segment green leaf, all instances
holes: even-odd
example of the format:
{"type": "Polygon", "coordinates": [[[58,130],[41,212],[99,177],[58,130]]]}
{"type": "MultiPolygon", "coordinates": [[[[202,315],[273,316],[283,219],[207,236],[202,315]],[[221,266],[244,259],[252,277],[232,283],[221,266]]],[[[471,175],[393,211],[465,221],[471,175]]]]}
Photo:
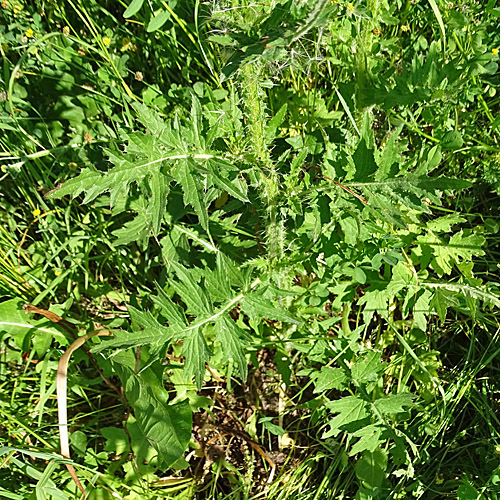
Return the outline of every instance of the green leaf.
{"type": "Polygon", "coordinates": [[[269,143],[275,139],[277,135],[277,131],[278,127],[282,124],[288,107],[287,103],[284,103],[275,115],[269,122],[267,126],[266,133],[266,141],[269,143]]]}
{"type": "Polygon", "coordinates": [[[202,386],[205,373],[205,363],[209,360],[211,353],[209,350],[204,337],[198,328],[190,330],[189,335],[185,338],[183,346],[182,352],[185,357],[185,361],[183,373],[184,378],[188,379],[194,376],[199,391],[202,386]]]}
{"type": "Polygon", "coordinates": [[[66,337],[55,324],[44,317],[37,316],[33,314],[26,314],[23,308],[24,302],[17,299],[11,299],[0,303],[0,339],[6,334],[12,338],[17,346],[24,351],[29,351],[31,339],[40,336],[48,336],[51,338],[57,338],[60,345],[68,345],[66,337]]]}
{"type": "Polygon", "coordinates": [[[384,442],[386,438],[382,435],[385,433],[385,428],[378,423],[366,426],[353,433],[352,436],[360,439],[354,444],[349,453],[350,456],[353,456],[364,451],[374,452],[380,444],[384,442]]]}
{"type": "Polygon", "coordinates": [[[175,326],[181,328],[187,326],[187,321],[185,316],[183,312],[180,307],[171,300],[162,289],[158,288],[157,291],[157,296],[152,296],[151,298],[154,303],[159,306],[163,314],[166,318],[170,326],[175,326]]]}
{"type": "Polygon", "coordinates": [[[124,18],[129,18],[135,15],[141,8],[143,4],[144,0],[132,0],[132,1],[129,5],[125,11],[123,15],[124,18]]]}
{"type": "Polygon", "coordinates": [[[113,243],[118,246],[121,245],[127,245],[134,241],[138,241],[145,245],[150,235],[149,221],[145,212],[141,212],[130,221],[126,222],[121,228],[112,232],[116,239],[113,243]]]}
{"type": "Polygon", "coordinates": [[[169,185],[165,176],[158,171],[153,171],[153,172],[149,180],[151,191],[151,197],[147,212],[147,217],[151,224],[154,234],[158,235],[160,231],[163,218],[166,208],[167,199],[169,191],[169,185]]]}
{"type": "Polygon", "coordinates": [[[356,476],[362,481],[364,485],[370,488],[377,488],[381,486],[386,476],[385,472],[387,465],[387,456],[382,450],[378,449],[371,452],[366,450],[356,464],[355,468],[356,476]]]}
{"type": "Polygon", "coordinates": [[[171,15],[169,11],[165,10],[163,10],[159,12],[149,21],[147,28],[147,32],[150,33],[160,29],[169,19],[171,15]]]}
{"type": "Polygon", "coordinates": [[[320,393],[334,389],[339,390],[344,390],[348,384],[348,377],[343,369],[339,368],[333,368],[323,366],[319,372],[317,371],[312,374],[311,377],[314,381],[314,387],[315,385],[314,393],[320,393]]]}
{"type": "MultiPolygon", "coordinates": [[[[164,132],[166,128],[166,124],[162,118],[153,110],[149,108],[145,105],[135,101],[132,105],[137,114],[138,119],[147,130],[151,133],[153,137],[158,137],[164,132]]],[[[133,140],[134,136],[131,134],[128,135],[129,140],[133,140]]],[[[143,134],[141,134],[137,137],[144,138],[143,134]]]]}
{"type": "Polygon", "coordinates": [[[166,469],[182,456],[188,445],[191,438],[192,422],[192,416],[189,401],[185,400],[176,404],[167,404],[168,394],[162,387],[157,387],[155,392],[151,386],[151,376],[147,381],[115,357],[113,365],[122,382],[128,402],[134,411],[138,427],[151,446],[158,452],[158,467],[162,470],[166,469]],[[163,397],[158,396],[162,391],[163,397]]]}
{"type": "Polygon", "coordinates": [[[284,308],[274,306],[271,301],[257,294],[251,293],[244,297],[241,303],[241,310],[245,313],[252,319],[260,320],[261,319],[267,319],[286,322],[294,324],[298,324],[302,323],[293,316],[284,308]]]}
{"type": "Polygon", "coordinates": [[[462,136],[459,131],[454,130],[446,132],[440,142],[442,148],[447,151],[460,149],[463,145],[464,142],[462,136]]]}
{"type": "Polygon", "coordinates": [[[414,406],[414,401],[415,397],[413,394],[405,393],[400,393],[398,394],[392,394],[388,396],[381,398],[377,399],[373,404],[379,413],[383,415],[390,415],[398,413],[405,412],[405,410],[414,406]]]}
{"type": "Polygon", "coordinates": [[[232,319],[226,315],[224,315],[219,318],[215,324],[215,328],[217,332],[217,340],[220,341],[225,361],[232,359],[239,369],[241,380],[246,381],[248,373],[247,360],[243,348],[245,335],[232,319]]]}
{"type": "Polygon", "coordinates": [[[457,493],[457,500],[478,500],[486,497],[484,497],[473,487],[469,484],[463,484],[458,488],[457,493]]]}
{"type": "Polygon", "coordinates": [[[208,218],[207,207],[203,195],[202,196],[203,188],[201,183],[191,172],[188,160],[184,159],[180,159],[177,167],[175,170],[177,178],[183,190],[183,198],[186,205],[191,205],[194,209],[200,221],[201,226],[208,231],[208,218]]]}
{"type": "Polygon", "coordinates": [[[481,247],[485,244],[485,238],[468,231],[461,230],[460,232],[453,234],[449,241],[432,234],[419,236],[417,240],[424,254],[428,253],[433,256],[431,266],[440,277],[446,274],[450,274],[454,266],[461,262],[470,260],[474,256],[480,256],[485,254],[481,247]]]}
{"type": "MultiPolygon", "coordinates": [[[[247,194],[241,189],[241,185],[236,185],[227,179],[224,173],[228,171],[228,167],[233,167],[229,164],[219,159],[210,159],[208,162],[209,170],[213,177],[215,184],[235,198],[244,202],[248,202],[247,194]]],[[[244,183],[243,186],[247,187],[244,183]]]]}
{"type": "Polygon", "coordinates": [[[342,430],[348,430],[348,428],[359,427],[363,426],[364,421],[370,414],[368,410],[368,404],[363,400],[356,396],[349,396],[341,399],[326,403],[326,405],[333,413],[337,413],[339,414],[328,422],[331,429],[322,438],[326,438],[330,436],[336,437],[342,430]]]}
{"type": "Polygon", "coordinates": [[[210,314],[213,309],[207,294],[194,277],[192,271],[177,263],[171,262],[171,267],[178,279],[173,279],[171,284],[175,290],[181,297],[187,308],[187,312],[196,316],[200,314],[210,314]]]}
{"type": "Polygon", "coordinates": [[[366,353],[361,360],[357,360],[351,370],[352,379],[359,384],[364,384],[377,381],[380,373],[385,369],[385,365],[381,361],[381,353],[376,351],[371,350],[366,353]]]}

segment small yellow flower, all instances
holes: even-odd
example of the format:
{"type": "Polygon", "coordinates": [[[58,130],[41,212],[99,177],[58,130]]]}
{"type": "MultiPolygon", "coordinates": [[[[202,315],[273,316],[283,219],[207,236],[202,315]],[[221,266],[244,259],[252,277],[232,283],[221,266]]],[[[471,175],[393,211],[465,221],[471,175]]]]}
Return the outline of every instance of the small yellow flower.
{"type": "Polygon", "coordinates": [[[492,51],[493,56],[496,56],[498,53],[499,49],[497,48],[493,48],[492,51]]]}
{"type": "Polygon", "coordinates": [[[72,162],[68,163],[68,165],[69,169],[73,170],[77,168],[77,163],[73,162],[72,162]]]}
{"type": "Polygon", "coordinates": [[[34,209],[32,213],[35,218],[39,216],[41,214],[41,210],[37,208],[38,209],[34,209]]]}
{"type": "Polygon", "coordinates": [[[131,44],[131,42],[130,38],[126,37],[125,36],[122,40],[122,44],[121,51],[125,51],[129,49],[131,44]]]}
{"type": "Polygon", "coordinates": [[[57,276],[61,275],[61,271],[57,270],[54,270],[54,275],[57,276]]]}
{"type": "Polygon", "coordinates": [[[16,15],[20,13],[22,9],[23,8],[18,5],[16,5],[13,9],[13,14],[16,15]]]}
{"type": "Polygon", "coordinates": [[[70,30],[69,26],[65,25],[67,26],[64,26],[62,31],[64,36],[69,36],[70,32],[70,30]]]}
{"type": "Polygon", "coordinates": [[[410,31],[410,27],[407,25],[402,25],[401,28],[402,32],[406,32],[410,31]]]}
{"type": "Polygon", "coordinates": [[[442,474],[438,474],[440,475],[437,475],[435,479],[435,483],[438,485],[442,484],[444,482],[444,478],[442,474]]]}
{"type": "Polygon", "coordinates": [[[31,38],[34,34],[34,31],[30,28],[26,31],[25,35],[27,38],[31,38]]]}
{"type": "Polygon", "coordinates": [[[347,9],[351,14],[354,10],[354,5],[352,3],[348,3],[347,5],[347,9]]]}
{"type": "Polygon", "coordinates": [[[107,46],[109,46],[111,42],[111,39],[109,37],[105,36],[102,40],[104,45],[107,46]]]}

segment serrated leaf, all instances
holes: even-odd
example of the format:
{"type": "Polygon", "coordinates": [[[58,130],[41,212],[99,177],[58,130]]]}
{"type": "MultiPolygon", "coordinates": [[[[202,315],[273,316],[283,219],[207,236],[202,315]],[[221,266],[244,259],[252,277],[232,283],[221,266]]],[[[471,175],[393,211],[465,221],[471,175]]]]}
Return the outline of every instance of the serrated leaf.
{"type": "Polygon", "coordinates": [[[390,415],[399,413],[404,412],[409,408],[414,407],[414,401],[415,397],[413,394],[405,393],[401,393],[397,394],[392,394],[388,396],[377,399],[373,404],[379,413],[383,415],[390,415]]]}
{"type": "Polygon", "coordinates": [[[188,161],[184,159],[181,159],[176,169],[175,169],[177,178],[182,188],[184,203],[193,207],[202,227],[208,232],[208,218],[207,207],[203,195],[203,188],[200,181],[191,173],[188,161]]]}
{"type": "Polygon", "coordinates": [[[134,16],[141,8],[143,4],[144,0],[132,0],[132,1],[129,5],[125,11],[123,15],[124,18],[128,18],[134,16]]]}
{"type": "Polygon", "coordinates": [[[187,326],[187,321],[183,312],[166,294],[162,289],[158,288],[157,291],[157,295],[151,297],[152,301],[161,308],[163,314],[166,318],[170,326],[174,326],[180,328],[187,326]]]}
{"type": "Polygon", "coordinates": [[[348,384],[348,377],[344,370],[340,368],[325,367],[324,365],[319,372],[315,372],[310,376],[314,381],[314,387],[315,385],[314,393],[320,393],[334,389],[339,390],[344,390],[348,384]]]}
{"type": "Polygon", "coordinates": [[[377,381],[381,372],[385,369],[385,365],[381,361],[381,353],[376,351],[368,351],[361,360],[357,360],[351,370],[352,379],[359,384],[364,384],[377,381]]]}
{"type": "Polygon", "coordinates": [[[374,153],[373,149],[369,149],[364,138],[362,138],[357,147],[352,157],[355,167],[355,172],[352,178],[353,181],[366,181],[374,175],[377,169],[377,166],[375,162],[374,153]]]}
{"type": "Polygon", "coordinates": [[[369,425],[360,429],[352,434],[353,437],[358,437],[359,439],[353,446],[349,452],[349,455],[352,456],[365,451],[373,452],[377,449],[379,445],[385,441],[384,433],[386,429],[378,423],[376,424],[369,425]]]}
{"type": "Polygon", "coordinates": [[[205,371],[205,363],[209,360],[211,353],[209,350],[204,337],[198,328],[191,330],[189,335],[185,338],[182,350],[182,353],[185,357],[183,373],[184,378],[188,379],[194,376],[199,391],[202,387],[205,371]]]}
{"type": "Polygon", "coordinates": [[[138,241],[143,244],[145,244],[149,237],[150,232],[150,228],[148,224],[148,220],[145,213],[140,213],[130,221],[126,222],[121,228],[112,232],[116,239],[113,243],[118,246],[121,245],[127,245],[134,241],[138,241]]]}
{"type": "Polygon", "coordinates": [[[454,214],[451,214],[431,220],[427,222],[427,227],[430,231],[438,233],[445,232],[450,232],[453,225],[466,221],[466,219],[458,215],[454,214]]]}
{"type": "Polygon", "coordinates": [[[169,19],[171,15],[169,11],[165,10],[163,10],[159,12],[149,21],[147,28],[147,32],[150,33],[160,29],[169,19]]]}
{"type": "Polygon", "coordinates": [[[363,320],[365,324],[369,324],[375,313],[376,312],[384,316],[387,313],[388,301],[391,297],[390,293],[387,292],[386,286],[380,285],[371,285],[365,292],[363,296],[358,299],[358,305],[364,305],[363,312],[363,320]]]}
{"type": "Polygon", "coordinates": [[[163,218],[166,208],[167,199],[169,191],[169,185],[164,175],[158,171],[154,171],[149,179],[151,194],[150,202],[148,206],[146,214],[148,219],[151,223],[152,229],[155,235],[158,235],[160,231],[163,218]]]}
{"type": "Polygon", "coordinates": [[[390,298],[391,297],[395,296],[398,292],[411,286],[417,283],[415,275],[409,267],[407,263],[403,262],[399,262],[392,268],[392,274],[391,279],[387,287],[386,292],[390,298]]]}
{"type": "MultiPolygon", "coordinates": [[[[220,159],[210,159],[208,163],[210,170],[216,185],[218,185],[222,189],[235,198],[240,200],[244,202],[248,202],[247,194],[244,192],[237,186],[231,182],[225,177],[224,172],[228,170],[228,167],[233,167],[220,159]]],[[[243,184],[245,187],[247,186],[243,184]]]]}
{"type": "Polygon", "coordinates": [[[204,145],[204,141],[202,133],[203,129],[202,124],[202,111],[200,102],[196,96],[192,93],[191,120],[193,128],[193,134],[192,134],[195,146],[201,150],[204,145]]]}
{"type": "Polygon", "coordinates": [[[171,262],[171,267],[178,279],[173,279],[171,284],[175,290],[181,297],[184,303],[186,304],[188,313],[195,315],[204,314],[210,314],[213,308],[206,293],[193,276],[192,271],[177,263],[171,262]]]}
{"type": "Polygon", "coordinates": [[[437,313],[441,321],[444,322],[446,318],[448,307],[455,307],[459,304],[457,295],[456,291],[441,289],[436,289],[432,298],[430,302],[430,307],[433,307],[437,313]]]}
{"type": "Polygon", "coordinates": [[[337,413],[339,414],[327,422],[331,428],[323,437],[336,436],[342,431],[349,427],[361,427],[366,419],[370,414],[368,410],[368,404],[363,400],[356,396],[349,396],[338,400],[326,403],[326,405],[333,413],[337,413]]]}
{"type": "Polygon", "coordinates": [[[241,301],[241,310],[245,313],[252,319],[260,320],[261,319],[267,319],[286,322],[294,324],[298,324],[302,323],[284,309],[274,306],[271,301],[257,294],[249,294],[241,301]]]}
{"type": "Polygon", "coordinates": [[[204,279],[206,288],[210,296],[214,301],[221,302],[229,299],[233,297],[233,293],[225,274],[220,273],[218,269],[212,271],[206,270],[204,273],[204,279]]]}
{"type": "Polygon", "coordinates": [[[246,286],[246,281],[243,273],[235,264],[231,259],[222,252],[218,252],[216,260],[216,267],[220,274],[226,276],[229,281],[230,285],[236,286],[242,288],[246,286]]]}
{"type": "Polygon", "coordinates": [[[454,234],[448,241],[432,234],[419,236],[417,240],[421,247],[423,252],[428,251],[433,257],[431,262],[431,266],[436,272],[440,276],[451,273],[453,266],[461,262],[469,260],[474,256],[480,256],[485,254],[482,248],[485,242],[484,237],[461,230],[460,232],[454,234]]]}
{"type": "Polygon", "coordinates": [[[226,315],[223,315],[216,321],[215,328],[217,332],[217,338],[221,343],[225,361],[232,359],[239,369],[241,380],[246,381],[248,372],[247,361],[243,349],[244,344],[242,340],[245,336],[244,334],[234,321],[226,315]]]}
{"type": "Polygon", "coordinates": [[[91,348],[91,352],[95,353],[99,353],[109,349],[127,349],[146,345],[157,348],[169,342],[173,337],[173,330],[167,335],[156,329],[147,328],[138,332],[114,332],[114,337],[109,340],[105,340],[91,348]]]}

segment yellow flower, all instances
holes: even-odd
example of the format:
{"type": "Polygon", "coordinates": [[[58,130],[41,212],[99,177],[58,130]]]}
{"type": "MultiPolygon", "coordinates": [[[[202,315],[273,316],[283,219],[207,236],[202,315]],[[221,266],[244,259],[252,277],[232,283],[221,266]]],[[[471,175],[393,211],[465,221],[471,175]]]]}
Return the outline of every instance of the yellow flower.
{"type": "Polygon", "coordinates": [[[39,216],[41,214],[41,210],[37,208],[38,209],[34,209],[32,213],[35,218],[39,216]]]}
{"type": "Polygon", "coordinates": [[[402,24],[401,29],[403,32],[407,32],[410,31],[410,27],[407,25],[403,25],[402,24]]]}
{"type": "Polygon", "coordinates": [[[57,270],[54,270],[54,275],[57,276],[61,275],[61,271],[57,270]]]}
{"type": "Polygon", "coordinates": [[[435,483],[438,485],[442,484],[444,482],[444,478],[442,474],[438,474],[440,475],[437,475],[435,479],[435,483]]]}
{"type": "Polygon", "coordinates": [[[15,16],[16,15],[21,12],[22,9],[23,8],[17,5],[13,8],[13,12],[15,16]]]}
{"type": "Polygon", "coordinates": [[[65,36],[69,36],[70,32],[70,30],[69,26],[65,25],[67,26],[64,26],[62,31],[64,35],[65,36]]]}
{"type": "Polygon", "coordinates": [[[111,39],[109,37],[105,36],[102,40],[104,45],[107,46],[109,46],[111,42],[111,39]]]}
{"type": "Polygon", "coordinates": [[[493,48],[492,51],[493,56],[496,56],[498,53],[499,49],[497,48],[493,48]]]}
{"type": "Polygon", "coordinates": [[[27,38],[31,38],[33,36],[34,32],[30,27],[26,32],[25,35],[27,38]]]}
{"type": "Polygon", "coordinates": [[[351,14],[354,10],[354,5],[352,3],[348,3],[347,5],[347,9],[351,14]]]}

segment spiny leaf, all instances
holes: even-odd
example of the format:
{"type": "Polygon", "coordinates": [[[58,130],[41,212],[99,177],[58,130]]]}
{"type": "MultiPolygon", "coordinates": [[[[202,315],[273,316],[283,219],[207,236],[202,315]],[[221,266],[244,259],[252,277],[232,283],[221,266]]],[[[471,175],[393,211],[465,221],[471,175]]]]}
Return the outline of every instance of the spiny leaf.
{"type": "Polygon", "coordinates": [[[145,105],[135,101],[132,105],[138,116],[138,119],[146,129],[150,132],[152,137],[158,136],[166,129],[166,124],[162,118],[154,111],[149,108],[145,105]]]}
{"type": "Polygon", "coordinates": [[[298,324],[302,323],[289,313],[283,308],[274,306],[271,301],[259,295],[253,293],[248,295],[242,300],[241,305],[242,311],[246,313],[252,319],[267,319],[286,322],[294,324],[298,324]]]}
{"type": "Polygon", "coordinates": [[[211,353],[207,345],[204,337],[198,328],[190,330],[189,335],[185,338],[183,346],[182,352],[186,359],[184,365],[183,375],[187,379],[194,375],[194,377],[199,391],[201,389],[205,372],[205,363],[209,360],[211,353]]]}
{"type": "Polygon", "coordinates": [[[170,326],[175,326],[181,328],[187,326],[187,321],[184,314],[178,305],[173,302],[160,287],[157,290],[158,295],[151,297],[152,301],[160,307],[170,326]]]}
{"type": "Polygon", "coordinates": [[[198,217],[203,228],[208,231],[208,218],[207,207],[203,195],[203,188],[201,182],[192,173],[189,167],[188,159],[181,159],[178,164],[175,170],[175,174],[183,190],[183,198],[186,205],[190,205],[194,208],[195,212],[198,217]]]}
{"type": "Polygon", "coordinates": [[[241,184],[238,186],[226,178],[226,172],[234,168],[229,164],[218,158],[208,159],[208,165],[215,183],[222,189],[235,198],[244,202],[248,202],[246,191],[241,190],[241,186],[246,188],[246,184],[241,184]]]}
{"type": "Polygon", "coordinates": [[[222,315],[215,324],[215,328],[217,332],[217,338],[221,343],[224,356],[225,361],[232,359],[239,369],[241,380],[246,381],[248,372],[247,369],[247,361],[243,349],[243,342],[244,334],[232,319],[226,315],[222,315]]]}
{"type": "Polygon", "coordinates": [[[143,244],[145,244],[149,238],[150,231],[148,218],[145,212],[141,212],[133,219],[125,223],[120,229],[116,230],[112,233],[115,237],[114,245],[127,245],[134,241],[138,241],[143,244]]]}
{"type": "Polygon", "coordinates": [[[166,208],[167,199],[169,191],[169,185],[165,176],[161,173],[157,171],[154,171],[149,180],[151,192],[151,196],[146,215],[151,224],[154,234],[157,235],[160,231],[163,218],[166,208]]]}
{"type": "Polygon", "coordinates": [[[205,291],[200,286],[196,279],[193,277],[193,273],[182,265],[172,262],[171,266],[175,273],[178,279],[172,280],[172,286],[181,297],[184,303],[186,304],[188,312],[195,315],[204,314],[210,314],[213,308],[205,291]]]}

